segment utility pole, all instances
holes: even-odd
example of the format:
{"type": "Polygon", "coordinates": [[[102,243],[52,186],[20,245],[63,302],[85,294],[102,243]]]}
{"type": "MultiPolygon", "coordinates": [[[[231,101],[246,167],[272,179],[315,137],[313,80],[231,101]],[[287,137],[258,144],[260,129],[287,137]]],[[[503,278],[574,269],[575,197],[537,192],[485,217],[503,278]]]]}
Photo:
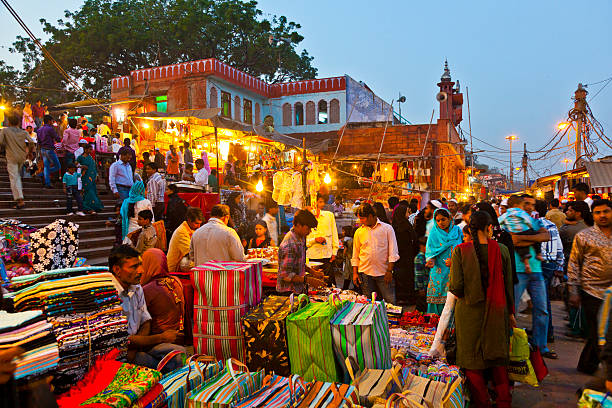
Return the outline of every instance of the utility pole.
{"type": "Polygon", "coordinates": [[[509,141],[510,145],[509,153],[510,171],[509,173],[510,177],[510,189],[514,189],[513,173],[514,171],[512,160],[512,142],[518,139],[519,138],[515,135],[509,135],[504,138],[509,141]]]}
{"type": "Polygon", "coordinates": [[[588,93],[580,82],[576,91],[575,92],[575,104],[574,108],[570,113],[570,118],[576,121],[576,152],[575,167],[579,167],[579,161],[582,155],[582,137],[586,114],[586,97],[588,93]]]}
{"type": "Polygon", "coordinates": [[[524,191],[527,192],[527,167],[528,161],[527,154],[526,143],[524,143],[524,152],[522,160],[523,173],[523,177],[524,191]]]}
{"type": "Polygon", "coordinates": [[[469,182],[469,188],[471,194],[472,192],[472,183],[474,171],[474,157],[473,142],[472,135],[471,120],[469,100],[469,90],[467,86],[466,87],[466,93],[468,113],[468,120],[470,139],[470,156],[471,160],[470,169],[470,175],[468,180],[469,182]]]}

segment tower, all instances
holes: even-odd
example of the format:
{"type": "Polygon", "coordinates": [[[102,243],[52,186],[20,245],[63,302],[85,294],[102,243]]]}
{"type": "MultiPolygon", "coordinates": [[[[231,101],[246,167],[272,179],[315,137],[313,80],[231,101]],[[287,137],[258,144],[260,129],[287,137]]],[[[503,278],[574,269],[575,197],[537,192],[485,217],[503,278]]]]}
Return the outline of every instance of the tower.
{"type": "Polygon", "coordinates": [[[440,104],[440,115],[439,119],[444,120],[450,120],[456,127],[462,120],[462,110],[463,96],[459,88],[459,83],[457,80],[457,86],[455,89],[455,82],[452,81],[451,75],[447,60],[445,60],[444,69],[443,73],[441,77],[441,81],[437,84],[440,90],[437,98],[440,104]]]}

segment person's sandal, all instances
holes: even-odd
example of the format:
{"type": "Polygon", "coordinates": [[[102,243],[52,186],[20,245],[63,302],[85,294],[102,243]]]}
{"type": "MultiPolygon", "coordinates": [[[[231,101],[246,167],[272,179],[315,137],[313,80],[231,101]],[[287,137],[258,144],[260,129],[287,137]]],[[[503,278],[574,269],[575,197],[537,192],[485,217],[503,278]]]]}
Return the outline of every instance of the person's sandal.
{"type": "Polygon", "coordinates": [[[553,359],[555,360],[559,358],[559,357],[556,352],[552,351],[542,352],[542,357],[549,359],[553,359]]]}

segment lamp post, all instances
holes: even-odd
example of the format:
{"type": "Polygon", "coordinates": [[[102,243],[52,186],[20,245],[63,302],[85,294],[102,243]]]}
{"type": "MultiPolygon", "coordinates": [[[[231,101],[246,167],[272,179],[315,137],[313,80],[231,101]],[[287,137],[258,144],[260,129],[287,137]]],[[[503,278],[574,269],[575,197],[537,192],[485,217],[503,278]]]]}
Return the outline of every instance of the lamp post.
{"type": "Polygon", "coordinates": [[[509,141],[510,145],[510,152],[509,156],[510,160],[510,189],[514,189],[513,175],[514,171],[513,172],[512,155],[512,142],[519,139],[516,135],[509,135],[504,138],[509,141]]]}

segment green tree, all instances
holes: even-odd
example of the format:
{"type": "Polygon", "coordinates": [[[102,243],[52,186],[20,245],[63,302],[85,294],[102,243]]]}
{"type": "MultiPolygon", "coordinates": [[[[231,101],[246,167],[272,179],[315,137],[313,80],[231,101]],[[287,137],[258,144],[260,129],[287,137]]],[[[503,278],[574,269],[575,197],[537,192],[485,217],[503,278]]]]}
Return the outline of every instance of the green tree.
{"type": "Polygon", "coordinates": [[[0,61],[0,103],[7,101],[13,103],[20,99],[21,93],[21,88],[14,86],[20,84],[20,74],[14,67],[7,65],[4,61],[0,61]]]}
{"type": "MultiPolygon", "coordinates": [[[[65,11],[65,18],[53,24],[41,18],[41,23],[49,38],[44,44],[60,65],[94,97],[109,97],[111,79],[116,76],[127,75],[131,70],[214,57],[250,74],[274,82],[315,78],[317,71],[311,64],[313,59],[305,50],[298,54],[297,47],[304,38],[299,34],[300,24],[288,21],[285,16],[264,18],[255,1],[205,0],[85,0],[83,6],[76,12],[65,11]],[[268,41],[270,35],[288,40],[270,45],[268,41]]],[[[42,87],[67,87],[67,82],[41,53],[29,38],[17,37],[12,50],[23,55],[24,75],[30,85],[42,87]]]]}

